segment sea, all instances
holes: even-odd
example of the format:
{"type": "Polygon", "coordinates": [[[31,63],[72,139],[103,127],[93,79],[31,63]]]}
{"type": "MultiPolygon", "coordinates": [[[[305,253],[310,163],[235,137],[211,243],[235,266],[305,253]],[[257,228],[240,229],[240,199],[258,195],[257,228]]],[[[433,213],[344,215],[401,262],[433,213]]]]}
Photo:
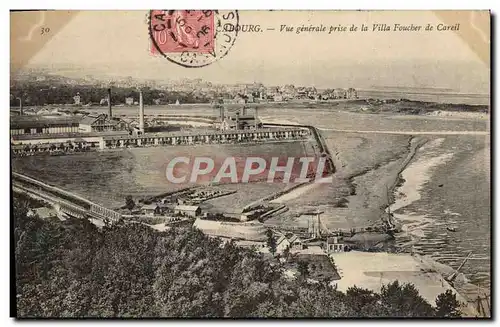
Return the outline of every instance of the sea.
{"type": "Polygon", "coordinates": [[[395,217],[402,223],[407,223],[407,231],[417,240],[410,250],[416,253],[430,256],[437,261],[455,268],[459,267],[466,257],[471,253],[470,257],[460,270],[472,283],[490,289],[491,277],[491,195],[490,146],[489,136],[479,135],[448,135],[431,138],[428,143],[418,150],[414,159],[402,174],[404,184],[396,190],[396,197],[400,198],[396,203],[395,217]],[[403,202],[403,206],[397,204],[403,202]]]}

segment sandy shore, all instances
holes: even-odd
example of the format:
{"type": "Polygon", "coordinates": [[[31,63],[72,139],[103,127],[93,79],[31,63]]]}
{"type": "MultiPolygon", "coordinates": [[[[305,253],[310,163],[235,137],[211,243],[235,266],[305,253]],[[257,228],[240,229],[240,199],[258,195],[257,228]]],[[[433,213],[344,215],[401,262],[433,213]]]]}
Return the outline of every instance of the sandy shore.
{"type": "Polygon", "coordinates": [[[415,161],[407,166],[401,174],[401,178],[405,181],[403,184],[395,190],[396,196],[396,200],[390,207],[390,209],[396,219],[403,224],[403,230],[413,236],[418,237],[423,237],[423,227],[434,222],[434,220],[428,218],[424,215],[419,215],[404,213],[396,213],[394,212],[408,206],[421,198],[420,193],[423,187],[432,177],[432,170],[436,167],[447,163],[453,157],[453,153],[448,153],[436,155],[433,150],[438,149],[445,139],[440,138],[427,143],[418,150],[419,158],[415,161]]]}

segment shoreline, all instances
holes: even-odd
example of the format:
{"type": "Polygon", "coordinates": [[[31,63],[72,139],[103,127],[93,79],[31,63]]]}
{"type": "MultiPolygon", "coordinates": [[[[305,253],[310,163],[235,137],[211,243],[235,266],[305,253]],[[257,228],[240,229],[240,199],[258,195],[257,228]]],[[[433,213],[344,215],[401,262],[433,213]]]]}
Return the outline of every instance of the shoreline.
{"type": "Polygon", "coordinates": [[[440,138],[429,142],[417,148],[413,157],[403,169],[398,176],[400,186],[395,187],[391,193],[394,194],[394,201],[388,208],[393,214],[396,221],[401,223],[403,232],[411,236],[413,242],[418,242],[419,238],[423,237],[423,233],[422,228],[435,221],[426,217],[426,215],[421,215],[413,213],[398,213],[396,212],[409,206],[421,198],[420,192],[426,183],[430,181],[432,177],[432,170],[437,167],[446,163],[453,157],[453,153],[443,154],[436,156],[422,151],[431,150],[440,146],[444,140],[440,138]],[[413,161],[417,155],[417,160],[413,161]]]}
{"type": "MultiPolygon", "coordinates": [[[[438,222],[434,219],[428,217],[427,214],[420,214],[410,211],[404,211],[407,207],[421,199],[421,192],[423,188],[432,178],[435,169],[440,166],[448,163],[455,155],[451,152],[439,154],[431,152],[441,145],[444,139],[439,138],[428,142],[418,148],[413,158],[405,168],[400,172],[397,185],[391,193],[394,198],[393,202],[388,208],[393,214],[394,219],[401,227],[402,231],[396,234],[396,239],[403,237],[410,237],[411,241],[396,246],[401,250],[411,247],[410,255],[417,261],[422,262],[431,269],[439,274],[445,279],[456,270],[448,264],[437,261],[438,259],[428,254],[420,254],[413,251],[413,246],[419,243],[421,238],[425,237],[425,228],[438,222]]],[[[486,287],[474,284],[466,277],[464,273],[459,271],[455,280],[450,285],[466,305],[464,308],[469,315],[473,316],[475,304],[478,295],[481,294],[481,297],[490,296],[491,289],[486,287]]],[[[439,255],[439,249],[435,252],[439,255]]]]}

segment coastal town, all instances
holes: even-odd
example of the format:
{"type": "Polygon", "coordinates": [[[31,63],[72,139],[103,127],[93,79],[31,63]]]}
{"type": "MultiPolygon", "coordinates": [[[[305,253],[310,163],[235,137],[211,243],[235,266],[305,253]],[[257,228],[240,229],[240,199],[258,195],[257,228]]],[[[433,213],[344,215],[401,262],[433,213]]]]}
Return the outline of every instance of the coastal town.
{"type": "Polygon", "coordinates": [[[226,85],[209,82],[199,79],[182,79],[175,81],[135,80],[130,77],[126,78],[113,78],[112,82],[106,85],[92,77],[76,79],[44,73],[37,70],[32,70],[20,74],[12,81],[11,96],[11,106],[19,106],[21,102],[29,106],[41,106],[59,104],[64,104],[78,106],[106,106],[108,98],[99,96],[97,89],[105,90],[112,85],[116,93],[112,99],[113,105],[127,106],[138,105],[138,96],[135,91],[138,87],[142,88],[145,96],[143,101],[147,105],[156,105],[194,103],[209,103],[217,101],[221,101],[226,104],[278,103],[300,101],[326,101],[331,100],[354,99],[359,98],[356,89],[349,87],[340,88],[318,89],[313,86],[297,86],[290,84],[278,86],[266,86],[262,83],[257,82],[226,85]]]}

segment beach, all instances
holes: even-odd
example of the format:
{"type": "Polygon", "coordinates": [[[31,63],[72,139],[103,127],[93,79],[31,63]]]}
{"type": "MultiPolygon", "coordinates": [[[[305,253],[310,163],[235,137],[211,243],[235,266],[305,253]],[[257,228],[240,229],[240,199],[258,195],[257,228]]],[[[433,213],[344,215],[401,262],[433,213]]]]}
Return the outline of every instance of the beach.
{"type": "Polygon", "coordinates": [[[490,249],[489,245],[490,235],[489,178],[489,144],[479,137],[453,136],[446,138],[435,138],[419,149],[413,161],[401,174],[402,183],[395,191],[395,202],[389,207],[396,220],[401,223],[404,236],[411,236],[412,242],[407,250],[429,256],[441,263],[457,268],[470,250],[474,254],[461,270],[470,281],[488,289],[490,282],[490,249]],[[482,142],[484,148],[479,147],[482,142]],[[448,230],[455,228],[455,232],[448,230]]]}

